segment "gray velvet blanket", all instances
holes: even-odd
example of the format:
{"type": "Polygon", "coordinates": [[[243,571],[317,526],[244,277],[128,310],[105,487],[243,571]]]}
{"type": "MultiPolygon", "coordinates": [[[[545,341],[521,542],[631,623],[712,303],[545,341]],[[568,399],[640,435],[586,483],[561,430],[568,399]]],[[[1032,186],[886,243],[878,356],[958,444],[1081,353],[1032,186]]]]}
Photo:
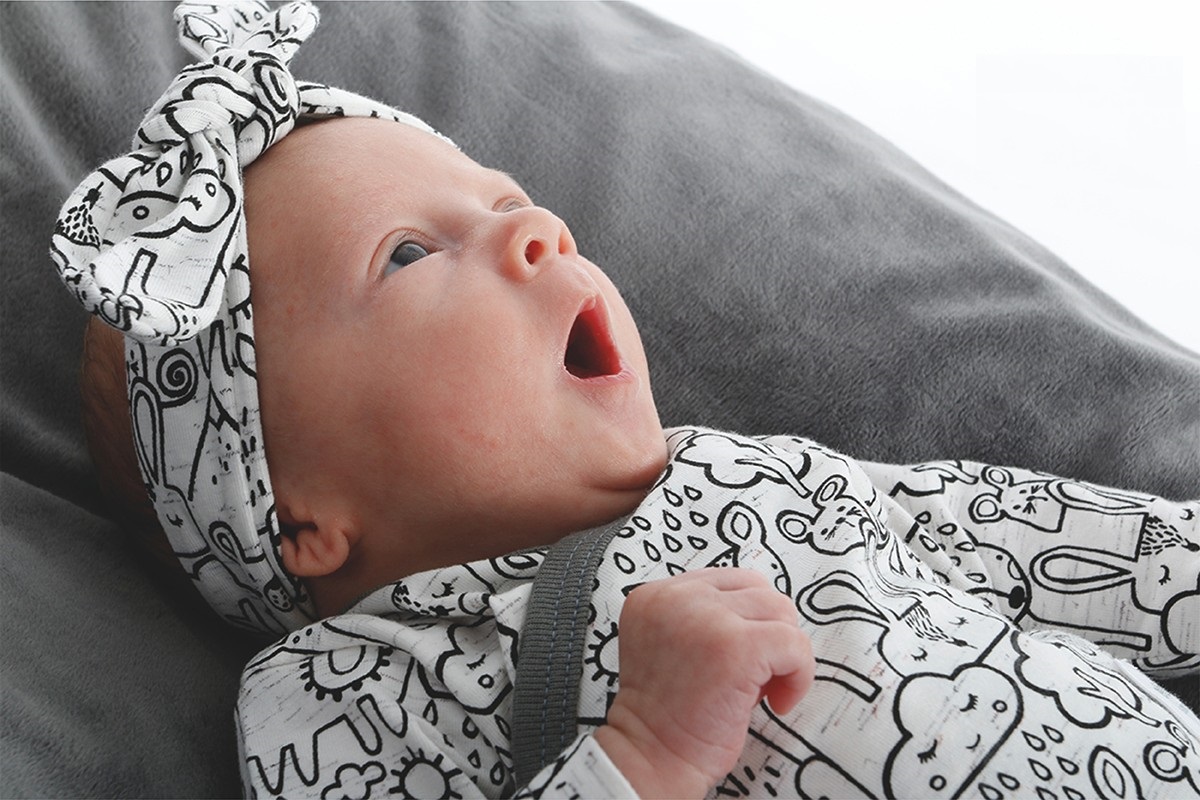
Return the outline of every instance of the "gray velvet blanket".
{"type": "MultiPolygon", "coordinates": [[[[1177,498],[1200,495],[1200,356],[1161,337],[1032,240],[967,200],[852,119],[763,75],[721,49],[626,4],[328,4],[322,24],[294,61],[295,73],[367,94],[422,115],[483,164],[508,171],[571,225],[582,251],[610,272],[642,327],[663,422],[704,424],[752,433],[799,433],[861,458],[896,462],[957,457],[1024,466],[1177,498]]],[[[105,514],[82,439],[76,379],[84,315],[57,282],[46,251],[61,201],[90,168],[123,151],[141,115],[184,62],[167,4],[0,5],[2,350],[0,595],[3,599],[0,796],[219,796],[239,793],[232,710],[240,664],[257,645],[218,626],[188,599],[171,593],[105,514]]],[[[1172,683],[1196,705],[1196,681],[1172,683]]]]}

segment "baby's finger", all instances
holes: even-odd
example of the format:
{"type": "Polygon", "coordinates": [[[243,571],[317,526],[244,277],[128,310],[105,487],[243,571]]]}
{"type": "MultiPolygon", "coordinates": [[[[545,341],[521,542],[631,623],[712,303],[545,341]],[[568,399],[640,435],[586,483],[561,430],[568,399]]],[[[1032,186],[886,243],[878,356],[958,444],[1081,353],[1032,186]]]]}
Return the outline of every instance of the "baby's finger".
{"type": "Polygon", "coordinates": [[[807,693],[812,684],[812,671],[799,670],[787,675],[774,677],[763,687],[759,700],[766,700],[770,709],[777,714],[785,714],[791,711],[807,693]]]}
{"type": "Polygon", "coordinates": [[[683,582],[702,582],[716,589],[723,591],[734,591],[740,589],[761,586],[770,586],[769,580],[763,575],[755,570],[739,567],[709,567],[684,573],[669,580],[683,582]]]}
{"type": "Polygon", "coordinates": [[[815,663],[809,637],[800,629],[785,623],[757,623],[748,631],[753,640],[749,645],[758,649],[759,656],[765,660],[768,676],[760,686],[759,700],[766,698],[772,709],[780,713],[786,713],[805,695],[811,686],[815,673],[815,663]]]}
{"type": "Polygon", "coordinates": [[[719,601],[722,606],[748,621],[776,621],[799,624],[799,613],[794,603],[790,597],[779,592],[769,585],[725,591],[719,595],[719,601]]]}

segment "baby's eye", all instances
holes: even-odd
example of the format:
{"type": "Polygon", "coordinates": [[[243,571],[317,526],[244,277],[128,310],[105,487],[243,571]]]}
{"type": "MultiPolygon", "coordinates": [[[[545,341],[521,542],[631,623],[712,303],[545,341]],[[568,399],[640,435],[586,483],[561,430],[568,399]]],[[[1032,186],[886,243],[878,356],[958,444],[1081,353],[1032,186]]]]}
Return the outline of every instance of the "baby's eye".
{"type": "Polygon", "coordinates": [[[404,241],[394,249],[384,270],[384,276],[389,275],[429,255],[428,251],[421,245],[412,241],[404,241]]]}
{"type": "Polygon", "coordinates": [[[502,213],[512,211],[528,207],[530,203],[522,198],[514,197],[506,200],[496,209],[502,213]]]}

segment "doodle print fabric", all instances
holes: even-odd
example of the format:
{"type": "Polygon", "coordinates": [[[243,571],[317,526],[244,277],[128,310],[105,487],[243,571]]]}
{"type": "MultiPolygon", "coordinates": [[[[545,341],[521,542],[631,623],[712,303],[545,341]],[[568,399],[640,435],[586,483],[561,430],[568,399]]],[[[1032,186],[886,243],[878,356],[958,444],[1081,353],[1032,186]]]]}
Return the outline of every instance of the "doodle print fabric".
{"type": "Polygon", "coordinates": [[[366,116],[389,119],[438,135],[418,118],[335,87],[294,80],[286,65],[316,27],[319,14],[309,2],[294,2],[272,11],[260,1],[219,4],[182,3],[174,10],[182,44],[200,61],[182,70],[146,115],[134,137],[130,154],[109,161],[87,177],[65,203],[52,238],[51,255],[65,284],[86,309],[125,334],[128,390],[138,464],[160,521],[178,557],[208,602],[233,625],[278,634],[305,624],[316,616],[301,584],[284,571],[278,555],[279,531],[265,457],[259,412],[241,170],[292,129],[298,117],[366,116]]]}
{"type": "Polygon", "coordinates": [[[383,587],[344,614],[297,631],[261,653],[245,670],[238,709],[245,789],[259,796],[570,796],[617,796],[630,793],[591,737],[618,688],[619,615],[625,595],[639,584],[693,569],[723,565],[756,568],[794,601],[818,661],[815,685],[793,713],[779,718],[763,706],[756,710],[742,760],[711,796],[1076,798],[1080,797],[1200,797],[1200,720],[1138,669],[1172,675],[1195,671],[1200,662],[1200,502],[1177,503],[1033,473],[964,462],[940,462],[907,467],[855,462],[810,441],[792,437],[747,438],[701,428],[669,431],[670,460],[662,477],[609,546],[597,574],[587,630],[577,740],[525,787],[514,786],[510,719],[519,634],[541,550],[420,573],[383,587]]]}

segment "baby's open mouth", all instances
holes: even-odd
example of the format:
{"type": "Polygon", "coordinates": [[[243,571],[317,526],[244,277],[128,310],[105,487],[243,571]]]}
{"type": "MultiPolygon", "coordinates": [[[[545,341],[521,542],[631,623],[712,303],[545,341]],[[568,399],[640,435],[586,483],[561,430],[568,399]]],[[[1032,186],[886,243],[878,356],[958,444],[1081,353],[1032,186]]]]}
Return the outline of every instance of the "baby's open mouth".
{"type": "Polygon", "coordinates": [[[620,359],[610,335],[602,308],[593,302],[581,311],[575,320],[569,334],[564,360],[565,369],[578,378],[585,379],[618,374],[621,370],[620,359]]]}

